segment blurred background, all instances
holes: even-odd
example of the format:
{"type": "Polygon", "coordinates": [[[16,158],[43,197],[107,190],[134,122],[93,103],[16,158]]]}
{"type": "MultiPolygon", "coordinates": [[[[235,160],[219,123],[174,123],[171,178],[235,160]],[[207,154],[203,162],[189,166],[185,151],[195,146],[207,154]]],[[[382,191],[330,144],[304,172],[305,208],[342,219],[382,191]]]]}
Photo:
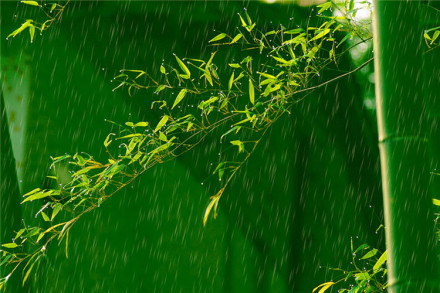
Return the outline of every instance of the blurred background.
{"type": "MultiPolygon", "coordinates": [[[[10,286],[10,292],[311,292],[314,287],[341,274],[329,268],[349,269],[351,257],[350,240],[356,245],[364,243],[385,250],[382,232],[375,232],[383,220],[374,99],[374,79],[372,63],[360,71],[316,91],[276,123],[259,147],[228,188],[219,204],[219,216],[203,228],[202,217],[210,198],[219,188],[217,183],[202,184],[219,158],[212,141],[207,139],[204,144],[174,161],[153,168],[94,212],[83,217],[71,230],[69,243],[69,258],[65,257],[64,247],[53,244],[32,283],[24,288],[10,286]]],[[[20,195],[37,187],[48,187],[50,157],[85,152],[102,161],[107,158],[102,142],[113,127],[105,119],[121,123],[128,121],[157,121],[159,113],[150,110],[151,93],[141,90],[130,97],[125,89],[111,90],[117,85],[111,82],[121,69],[141,69],[153,74],[158,72],[161,62],[172,62],[174,53],[182,57],[207,59],[216,49],[207,42],[220,32],[233,33],[241,24],[237,14],[246,10],[262,31],[271,30],[281,24],[288,28],[303,27],[320,21],[312,7],[313,1],[144,1],[76,1],[69,4],[60,23],[55,24],[41,36],[37,33],[32,44],[27,34],[6,40],[6,36],[36,12],[35,8],[15,2],[1,1],[1,88],[6,109],[20,195]]],[[[12,183],[3,181],[1,198],[2,226],[2,244],[23,221],[28,225],[34,223],[39,204],[20,205],[12,183]]],[[[351,69],[372,56],[371,46],[367,43],[363,49],[347,54],[338,65],[340,71],[324,71],[320,78],[325,81],[351,69]]],[[[227,48],[216,56],[216,64],[221,68],[245,53],[239,49],[227,48]]],[[[2,141],[9,137],[3,128],[2,141]]],[[[265,60],[256,54],[253,60],[265,60]]],[[[15,172],[11,164],[7,172],[15,172]]]]}

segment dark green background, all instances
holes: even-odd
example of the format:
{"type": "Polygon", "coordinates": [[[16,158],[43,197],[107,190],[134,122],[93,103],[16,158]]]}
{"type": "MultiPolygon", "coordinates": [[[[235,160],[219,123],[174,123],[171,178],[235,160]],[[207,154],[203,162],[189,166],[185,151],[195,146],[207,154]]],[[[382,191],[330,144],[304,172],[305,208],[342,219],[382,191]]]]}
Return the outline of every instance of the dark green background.
{"type": "MultiPolygon", "coordinates": [[[[219,205],[220,216],[203,228],[202,217],[210,196],[218,186],[199,184],[209,175],[210,163],[218,160],[208,139],[205,144],[175,161],[156,167],[106,203],[97,211],[86,216],[71,230],[68,260],[64,255],[64,247],[49,246],[49,261],[32,281],[31,292],[310,292],[316,286],[333,278],[329,267],[349,268],[351,236],[355,244],[368,243],[383,249],[382,237],[373,233],[382,222],[381,209],[380,174],[374,115],[363,107],[363,93],[366,87],[351,76],[331,84],[313,94],[293,109],[292,114],[280,119],[225,193],[219,205]]],[[[215,49],[206,43],[219,32],[233,32],[240,24],[237,14],[245,7],[262,30],[282,24],[288,27],[305,26],[311,12],[309,8],[256,2],[223,1],[197,2],[182,1],[166,2],[89,2],[83,1],[70,4],[61,22],[30,43],[26,33],[6,42],[5,37],[35,10],[13,2],[1,2],[2,71],[13,62],[30,70],[30,91],[27,120],[23,193],[44,185],[51,156],[85,151],[97,159],[106,160],[102,142],[113,127],[103,119],[119,122],[145,120],[156,121],[158,114],[148,110],[152,99],[147,92],[140,92],[131,98],[123,88],[112,93],[114,85],[110,81],[122,68],[141,69],[156,73],[163,58],[172,61],[172,52],[184,57],[205,58],[215,49]]],[[[23,217],[31,224],[38,207],[30,204],[22,207],[23,217]]],[[[222,65],[241,53],[237,49],[218,56],[216,63],[222,65]]],[[[338,72],[323,72],[322,81],[337,76],[338,72]]],[[[351,67],[347,58],[339,64],[341,72],[351,67]]],[[[11,225],[8,219],[3,219],[2,230],[11,225]]],[[[13,194],[4,192],[2,202],[13,194]]]]}

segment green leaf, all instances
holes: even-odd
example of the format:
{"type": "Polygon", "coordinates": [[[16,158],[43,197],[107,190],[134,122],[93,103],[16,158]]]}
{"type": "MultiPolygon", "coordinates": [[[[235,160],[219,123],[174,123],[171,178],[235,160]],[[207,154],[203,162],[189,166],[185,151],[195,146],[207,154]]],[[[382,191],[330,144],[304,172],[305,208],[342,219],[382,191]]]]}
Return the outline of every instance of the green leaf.
{"type": "Polygon", "coordinates": [[[163,132],[159,132],[159,139],[166,142],[168,140],[166,136],[163,132]]]}
{"type": "Polygon", "coordinates": [[[229,142],[234,145],[238,146],[239,150],[240,153],[244,151],[244,146],[243,142],[242,142],[239,140],[236,140],[229,142]]]}
{"type": "Polygon", "coordinates": [[[234,72],[233,72],[229,80],[228,87],[229,90],[231,90],[234,80],[234,72]]]}
{"type": "Polygon", "coordinates": [[[17,35],[27,28],[28,27],[30,26],[33,20],[27,20],[27,21],[23,23],[20,27],[7,36],[8,39],[11,36],[15,37],[17,35]]]}
{"type": "Polygon", "coordinates": [[[144,127],[148,126],[148,122],[139,122],[135,124],[134,127],[144,127]]]}
{"type": "Polygon", "coordinates": [[[320,289],[318,292],[318,293],[322,293],[324,292],[333,285],[336,283],[333,282],[328,282],[324,283],[314,288],[312,292],[313,293],[317,290],[320,289]]]}
{"type": "Polygon", "coordinates": [[[21,1],[21,3],[34,6],[40,6],[40,4],[36,1],[21,1]]]}
{"type": "Polygon", "coordinates": [[[374,266],[373,267],[373,271],[376,272],[377,272],[380,267],[386,262],[387,258],[387,251],[385,251],[379,258],[376,262],[374,266]]]}
{"type": "Polygon", "coordinates": [[[41,199],[51,195],[52,193],[52,191],[42,191],[29,196],[24,200],[21,203],[38,199],[41,199]]]}
{"type": "Polygon", "coordinates": [[[216,36],[207,42],[209,42],[209,43],[220,40],[226,37],[226,34],[224,33],[222,33],[216,36]]]}
{"type": "Polygon", "coordinates": [[[35,26],[31,24],[29,26],[29,30],[31,41],[32,43],[34,38],[35,32],[35,26]]]}
{"type": "Polygon", "coordinates": [[[182,100],[185,96],[187,92],[187,89],[182,89],[177,96],[172,107],[172,109],[182,101],[182,100]]]}
{"type": "Polygon", "coordinates": [[[49,217],[43,212],[41,212],[41,214],[43,218],[44,221],[50,221],[49,217]]]}
{"type": "Polygon", "coordinates": [[[372,257],[377,254],[378,250],[376,249],[372,249],[361,258],[363,261],[363,259],[367,259],[372,257]]]}
{"type": "Polygon", "coordinates": [[[16,234],[14,238],[14,239],[18,239],[25,231],[25,229],[23,228],[19,230],[16,234]]]}
{"type": "Polygon", "coordinates": [[[319,14],[328,9],[332,6],[332,2],[330,1],[324,3],[316,6],[322,8],[318,11],[318,15],[319,14]]]}
{"type": "Polygon", "coordinates": [[[159,122],[156,127],[154,131],[155,132],[156,132],[162,128],[166,123],[168,121],[169,117],[168,115],[164,115],[159,122]]]}
{"type": "Polygon", "coordinates": [[[191,75],[189,70],[185,64],[176,56],[178,55],[174,55],[180,67],[186,75],[188,79],[189,79],[191,75]]]}
{"type": "Polygon", "coordinates": [[[19,246],[20,245],[18,245],[15,243],[5,243],[7,244],[3,244],[2,247],[9,248],[15,248],[19,246]]]}
{"type": "Polygon", "coordinates": [[[61,210],[62,206],[62,204],[60,203],[56,203],[53,208],[52,216],[51,217],[51,222],[59,212],[61,210]]]}
{"type": "Polygon", "coordinates": [[[253,84],[251,79],[249,79],[249,97],[252,104],[256,103],[255,102],[255,93],[253,84]]]}
{"type": "Polygon", "coordinates": [[[326,29],[322,31],[313,37],[310,41],[313,41],[321,38],[328,34],[330,31],[330,29],[326,29]]]}
{"type": "Polygon", "coordinates": [[[240,65],[236,63],[232,63],[228,65],[231,67],[234,68],[240,68],[240,65]]]}
{"type": "Polygon", "coordinates": [[[240,33],[238,34],[234,37],[230,43],[230,44],[234,44],[235,43],[243,37],[244,36],[240,33]]]}
{"type": "MultiPolygon", "coordinates": [[[[218,202],[220,198],[220,196],[218,195],[216,196],[211,197],[211,199],[210,203],[209,203],[207,208],[206,208],[203,220],[203,226],[205,226],[209,215],[212,209],[218,202]]],[[[214,208],[214,218],[216,217],[216,213],[214,208]]]]}
{"type": "Polygon", "coordinates": [[[32,263],[32,264],[27,271],[23,279],[22,285],[24,286],[24,285],[28,278],[30,274],[31,270],[32,270],[35,263],[32,263]]]}

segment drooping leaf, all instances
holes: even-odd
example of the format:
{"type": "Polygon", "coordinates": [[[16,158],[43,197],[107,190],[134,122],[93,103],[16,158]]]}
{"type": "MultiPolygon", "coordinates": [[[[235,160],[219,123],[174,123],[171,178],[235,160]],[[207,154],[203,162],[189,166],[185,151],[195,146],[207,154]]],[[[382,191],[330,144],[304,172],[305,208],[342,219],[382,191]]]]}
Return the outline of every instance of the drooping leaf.
{"type": "Polygon", "coordinates": [[[239,34],[238,34],[234,37],[230,43],[231,44],[233,44],[240,40],[243,36],[240,32],[239,34]]]}
{"type": "Polygon", "coordinates": [[[323,293],[329,288],[336,283],[332,282],[327,282],[325,283],[324,283],[314,288],[312,292],[313,293],[317,290],[320,289],[318,292],[319,293],[323,293]]]}
{"type": "Polygon", "coordinates": [[[36,1],[21,1],[21,3],[34,6],[40,6],[40,4],[36,1]]]}
{"type": "Polygon", "coordinates": [[[154,131],[155,132],[156,132],[162,128],[166,123],[168,121],[169,117],[168,115],[164,115],[159,122],[156,127],[154,131]]]}
{"type": "Polygon", "coordinates": [[[385,251],[379,258],[376,262],[374,266],[373,267],[373,271],[376,272],[377,272],[380,267],[384,264],[387,259],[387,251],[385,251]]]}
{"type": "Polygon", "coordinates": [[[229,90],[231,90],[234,80],[234,72],[233,72],[229,80],[228,87],[229,90]]]}
{"type": "Polygon", "coordinates": [[[18,245],[15,243],[5,243],[7,244],[3,244],[2,247],[9,248],[15,248],[19,246],[20,245],[18,245]]]}
{"type": "Polygon", "coordinates": [[[226,36],[226,34],[225,33],[221,33],[219,34],[207,42],[209,42],[209,43],[217,41],[225,38],[226,36]]]}
{"type": "Polygon", "coordinates": [[[253,84],[251,79],[249,79],[249,95],[250,101],[253,105],[255,102],[255,93],[253,84]]]}
{"type": "Polygon", "coordinates": [[[180,58],[177,57],[177,55],[174,55],[176,59],[177,63],[178,61],[179,66],[183,71],[185,74],[188,80],[190,78],[191,74],[188,68],[183,62],[180,58]]]}
{"type": "Polygon", "coordinates": [[[172,109],[182,101],[182,100],[185,96],[187,92],[187,89],[182,89],[177,96],[173,104],[172,109]]]}
{"type": "Polygon", "coordinates": [[[363,259],[367,259],[372,257],[376,255],[378,251],[377,249],[372,249],[361,258],[363,261],[363,259]]]}

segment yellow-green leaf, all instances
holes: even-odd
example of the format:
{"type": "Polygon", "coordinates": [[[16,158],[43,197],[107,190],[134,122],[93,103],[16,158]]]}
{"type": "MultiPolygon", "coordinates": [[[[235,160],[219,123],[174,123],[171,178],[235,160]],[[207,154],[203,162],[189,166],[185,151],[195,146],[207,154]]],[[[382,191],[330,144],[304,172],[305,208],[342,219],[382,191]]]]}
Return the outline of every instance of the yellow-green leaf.
{"type": "Polygon", "coordinates": [[[33,41],[33,40],[35,33],[35,26],[31,24],[30,23],[29,30],[31,41],[32,43],[33,41]]]}
{"type": "Polygon", "coordinates": [[[222,34],[219,34],[210,40],[208,41],[211,42],[212,42],[220,40],[226,37],[226,34],[224,33],[220,33],[222,34]]]}
{"type": "Polygon", "coordinates": [[[32,270],[35,263],[32,263],[32,264],[27,271],[23,279],[22,285],[24,286],[24,285],[28,278],[30,274],[31,270],[32,270]]]}
{"type": "Polygon", "coordinates": [[[9,248],[15,248],[19,246],[20,245],[18,245],[15,243],[5,243],[7,244],[3,244],[2,247],[9,248]]]}
{"type": "Polygon", "coordinates": [[[234,37],[230,43],[231,44],[235,43],[242,38],[243,35],[240,33],[238,34],[234,37]]]}
{"type": "MultiPolygon", "coordinates": [[[[209,215],[211,211],[214,206],[214,205],[217,206],[216,204],[217,204],[220,198],[220,196],[218,195],[216,196],[211,197],[211,199],[210,203],[209,203],[207,208],[206,208],[203,220],[203,225],[205,226],[209,215]]],[[[214,208],[214,219],[216,216],[216,212],[214,208]]]]}
{"type": "Polygon", "coordinates": [[[168,115],[164,115],[157,125],[154,131],[155,132],[156,132],[162,128],[166,123],[168,121],[169,117],[168,115]]]}
{"type": "Polygon", "coordinates": [[[371,250],[362,257],[361,259],[367,259],[373,257],[378,251],[377,249],[373,249],[371,250]]]}
{"type": "Polygon", "coordinates": [[[440,200],[438,199],[432,199],[434,205],[439,206],[440,206],[440,200]]]}
{"type": "Polygon", "coordinates": [[[43,212],[41,212],[42,218],[43,216],[44,221],[50,221],[49,217],[43,212]]]}
{"type": "Polygon", "coordinates": [[[234,72],[233,72],[230,78],[228,85],[228,89],[231,90],[234,80],[234,72]]]}
{"type": "Polygon", "coordinates": [[[324,283],[314,288],[312,292],[313,293],[317,290],[320,289],[318,292],[318,293],[322,293],[324,292],[333,285],[336,283],[333,282],[328,282],[324,283]]]}
{"type": "Polygon", "coordinates": [[[175,54],[175,57],[180,67],[184,72],[188,78],[190,78],[190,74],[191,75],[189,70],[187,66],[185,65],[181,59],[179,59],[175,54]]]}
{"type": "Polygon", "coordinates": [[[249,79],[249,97],[252,104],[256,103],[255,102],[255,93],[253,84],[251,79],[249,79]]]}
{"type": "Polygon", "coordinates": [[[330,29],[326,29],[322,31],[313,37],[310,41],[313,41],[319,39],[323,37],[330,32],[330,29]]]}
{"type": "Polygon", "coordinates": [[[38,2],[36,1],[21,1],[21,3],[34,6],[40,6],[38,2]]]}
{"type": "Polygon", "coordinates": [[[172,107],[172,109],[178,104],[180,103],[185,96],[187,92],[187,89],[182,89],[177,96],[172,107]]]}
{"type": "Polygon", "coordinates": [[[161,140],[166,142],[167,141],[167,137],[166,136],[163,132],[159,132],[159,136],[160,140],[161,140]]]}
{"type": "Polygon", "coordinates": [[[62,206],[62,204],[58,203],[56,205],[55,203],[53,210],[51,218],[51,222],[59,212],[61,210],[62,206]]]}
{"type": "Polygon", "coordinates": [[[376,272],[383,264],[387,259],[387,251],[385,251],[379,258],[373,267],[373,271],[376,272]]]}

